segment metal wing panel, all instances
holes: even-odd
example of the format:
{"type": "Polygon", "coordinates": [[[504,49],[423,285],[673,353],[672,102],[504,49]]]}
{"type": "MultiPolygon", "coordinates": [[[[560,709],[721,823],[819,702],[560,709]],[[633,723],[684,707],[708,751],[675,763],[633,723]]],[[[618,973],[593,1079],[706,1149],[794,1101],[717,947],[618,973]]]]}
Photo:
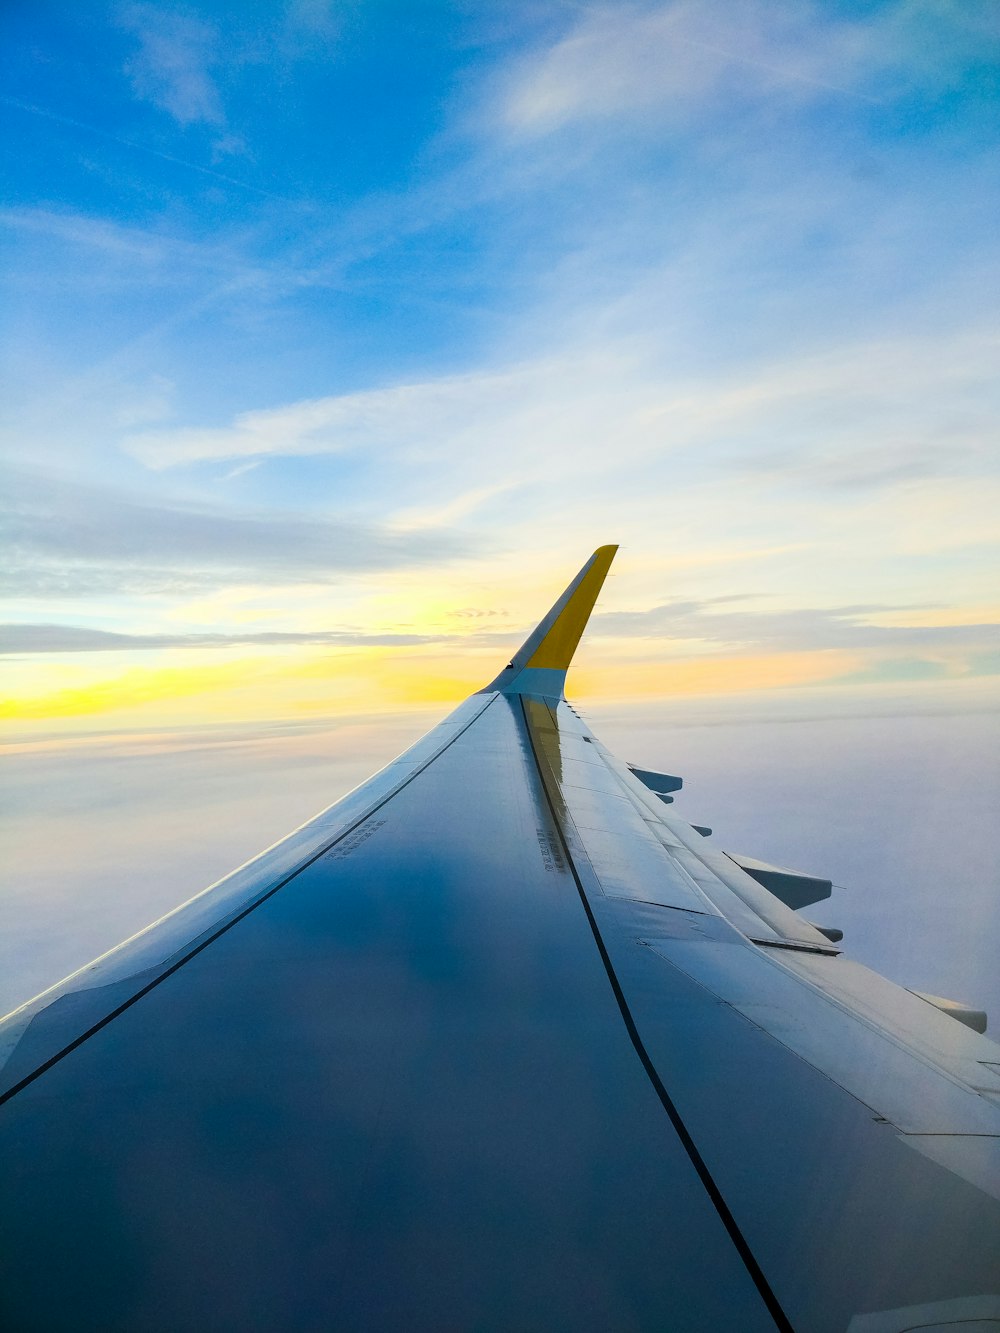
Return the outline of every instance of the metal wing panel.
{"type": "Polygon", "coordinates": [[[0,1322],[11,1328],[134,1330],[385,1328],[510,1330],[768,1329],[774,1324],[633,1050],[533,764],[518,702],[499,697],[458,739],[360,826],[366,835],[336,843],[235,924],[9,1100],[1,1111],[0,1322]]]}
{"type": "Polygon", "coordinates": [[[982,1145],[982,1135],[905,1135],[814,1064],[808,1063],[773,1034],[637,939],[645,939],[619,904],[605,901],[595,911],[602,936],[650,1061],[661,1071],[676,1105],[794,1329],[820,1333],[843,1333],[855,1316],[950,1298],[996,1292],[1000,1283],[1000,1205],[968,1169],[984,1162],[948,1164],[925,1153],[925,1144],[982,1145]]]}
{"type": "Polygon", "coordinates": [[[1000,1208],[996,1202],[1000,1106],[981,1090],[1000,1047],[958,1025],[950,1043],[942,1014],[925,1028],[920,1021],[932,1007],[845,960],[814,950],[756,944],[724,918],[605,896],[588,861],[585,836],[574,824],[570,798],[560,783],[560,724],[567,725],[567,753],[575,753],[581,725],[566,710],[528,699],[523,704],[543,776],[598,937],[641,1048],[669,1095],[792,1327],[813,1330],[842,1330],[857,1316],[996,1291],[1000,1284],[1000,1208]]]}
{"type": "MultiPolygon", "coordinates": [[[[930,1133],[1000,1134],[1000,1104],[994,1105],[927,1057],[926,1047],[905,1039],[902,1028],[893,1029],[831,999],[824,989],[808,986],[785,965],[785,959],[727,941],[709,946],[702,940],[667,936],[646,941],[651,949],[866,1104],[876,1114],[905,1132],[930,1133]]],[[[836,967],[836,960],[822,960],[827,969],[836,967]]]]}
{"type": "Polygon", "coordinates": [[[0,1101],[28,1076],[144,990],[290,878],[335,841],[344,837],[450,745],[483,711],[495,696],[474,695],[390,764],[294,832],[129,939],[0,1020],[0,1101]]]}
{"type": "Polygon", "coordinates": [[[789,1330],[897,1333],[992,1316],[1000,1301],[1000,1048],[843,958],[809,925],[706,843],[597,742],[560,698],[566,668],[614,551],[600,549],[498,680],[376,780],[182,911],[16,1015],[0,1131],[0,1317],[7,1328],[134,1330],[289,1329],[789,1330]]]}
{"type": "MultiPolygon", "coordinates": [[[[896,1045],[913,1062],[928,1071],[922,1107],[910,1096],[904,1113],[901,1096],[895,1096],[903,1120],[926,1117],[934,1075],[957,1088],[960,1094],[939,1130],[1000,1134],[1000,1073],[994,1073],[989,1062],[1000,1058],[1000,1047],[969,1028],[961,1027],[919,997],[839,954],[821,936],[824,948],[813,947],[812,935],[796,939],[788,929],[780,935],[748,936],[743,916],[733,921],[721,907],[715,908],[730,924],[741,928],[724,937],[725,943],[743,943],[742,935],[764,943],[800,944],[806,947],[777,950],[744,949],[703,958],[699,949],[687,956],[682,945],[663,944],[677,963],[734,1005],[785,1014],[784,1029],[793,1045],[792,1032],[803,1032],[803,1044],[828,1055],[829,1072],[844,1049],[855,1052],[851,1058],[858,1086],[876,1076],[861,1051],[866,1029],[886,1044],[883,1059],[891,1059],[889,1046],[896,1045]],[[857,1037],[844,1041],[819,1031],[827,1023],[857,1025],[857,1037]]],[[[575,805],[576,795],[565,780],[566,761],[561,758],[563,727],[567,734],[566,750],[574,754],[573,740],[587,730],[568,708],[530,700],[524,703],[529,724],[583,852],[590,857],[586,828],[575,805]]],[[[704,843],[675,813],[657,817],[670,832],[663,840],[665,856],[685,868],[695,859],[708,865],[713,853],[700,851],[704,843]]],[[[633,829],[617,803],[605,802],[602,818],[584,809],[583,821],[597,822],[609,835],[622,837],[633,829]]],[[[640,893],[638,869],[617,871],[633,880],[633,892],[621,895],[678,907],[686,904],[640,893]]],[[[712,896],[707,877],[697,880],[707,896],[712,896]]],[[[779,903],[779,921],[792,910],[779,903]]],[[[592,753],[606,755],[604,748],[594,743],[592,753]]],[[[610,766],[621,776],[621,765],[615,760],[610,766]]],[[[893,1075],[881,1080],[887,1086],[897,1081],[893,1075]]],[[[601,871],[591,856],[592,865],[600,880],[601,871]]],[[[603,782],[595,781],[594,790],[603,790],[603,782]]]]}

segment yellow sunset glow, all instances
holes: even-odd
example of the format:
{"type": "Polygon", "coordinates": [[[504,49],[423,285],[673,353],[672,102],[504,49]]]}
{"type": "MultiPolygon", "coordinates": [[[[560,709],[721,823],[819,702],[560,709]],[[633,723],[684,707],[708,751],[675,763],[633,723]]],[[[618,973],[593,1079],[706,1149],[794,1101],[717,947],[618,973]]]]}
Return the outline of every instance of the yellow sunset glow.
{"type": "MultiPolygon", "coordinates": [[[[218,721],[378,712],[418,705],[440,704],[443,709],[485,684],[503,663],[480,651],[459,653],[431,645],[402,649],[370,647],[334,652],[311,649],[239,656],[213,661],[200,652],[196,661],[141,665],[90,661],[77,665],[44,663],[7,691],[0,713],[8,722],[25,724],[117,714],[139,722],[218,721]]],[[[724,693],[828,682],[860,668],[858,656],[841,651],[661,660],[641,655],[625,661],[591,651],[585,664],[572,668],[569,687],[572,698],[589,699],[656,698],[681,694],[724,693]]]]}

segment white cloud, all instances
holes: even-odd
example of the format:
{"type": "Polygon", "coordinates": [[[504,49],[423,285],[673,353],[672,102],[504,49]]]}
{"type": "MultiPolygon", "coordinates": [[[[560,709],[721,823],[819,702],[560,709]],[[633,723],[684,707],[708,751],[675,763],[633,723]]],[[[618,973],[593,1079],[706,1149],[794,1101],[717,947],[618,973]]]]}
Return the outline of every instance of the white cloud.
{"type": "MultiPolygon", "coordinates": [[[[917,552],[933,541],[968,542],[970,494],[981,493],[998,412],[989,294],[995,251],[985,153],[951,153],[920,128],[900,152],[843,91],[892,97],[904,60],[906,3],[891,6],[901,40],[879,45],[875,19],[847,23],[824,6],[692,1],[667,5],[566,6],[571,29],[546,47],[516,48],[491,79],[489,132],[436,144],[407,188],[331,207],[250,214],[197,246],[163,235],[22,209],[15,219],[63,300],[72,284],[128,282],[139,294],[128,339],[98,366],[44,396],[45,420],[20,419],[8,439],[17,455],[121,445],[130,457],[101,452],[101,466],[135,484],[135,458],[152,472],[140,482],[155,494],[183,466],[189,494],[213,496],[228,472],[227,500],[263,511],[276,501],[315,512],[323,487],[367,517],[412,530],[466,520],[503,550],[518,542],[540,560],[597,540],[630,539],[697,592],[740,587],[747,555],[770,561],[760,577],[793,586],[804,605],[827,580],[852,601],[911,527],[917,552]],[[166,425],[116,402],[166,372],[183,398],[166,425]],[[339,343],[356,326],[365,332],[342,358],[339,343]],[[66,262],[52,265],[52,236],[64,243],[66,262]],[[438,341],[428,307],[448,333],[438,341]]],[[[212,84],[216,38],[202,27],[174,44],[212,84]]],[[[306,4],[280,12],[304,32],[324,29],[327,6],[306,4]]],[[[205,116],[220,108],[195,77],[187,108],[205,116]]],[[[677,588],[672,580],[635,604],[651,604],[677,588]]],[[[278,547],[287,537],[282,525],[259,535],[278,547]]],[[[139,580],[161,579],[159,556],[139,580]]],[[[880,596],[916,597],[909,583],[880,596]]],[[[172,586],[200,574],[169,570],[172,586]]],[[[975,532],[989,516],[980,499],[975,532]]]]}
{"type": "Polygon", "coordinates": [[[209,25],[184,15],[169,12],[149,4],[133,4],[122,13],[122,25],[139,39],[140,49],[126,64],[125,69],[137,96],[164,110],[183,126],[200,123],[221,127],[225,118],[218,89],[209,71],[216,58],[216,33],[209,25]]]}
{"type": "Polygon", "coordinates": [[[239,414],[229,427],[150,431],[131,434],[122,441],[126,451],[154,470],[203,460],[275,455],[333,454],[358,449],[441,456],[468,448],[476,457],[496,448],[517,456],[545,441],[550,449],[575,438],[580,445],[628,407],[620,400],[628,387],[605,379],[598,388],[593,378],[594,367],[563,359],[545,360],[501,371],[445,377],[362,392],[302,401],[278,408],[239,414]]]}
{"type": "Polygon", "coordinates": [[[336,36],[340,30],[333,0],[290,0],[287,11],[286,20],[288,27],[294,30],[300,30],[307,34],[327,38],[336,36]]]}
{"type": "Polygon", "coordinates": [[[797,110],[804,99],[830,96],[868,102],[887,102],[917,87],[939,92],[954,85],[955,73],[990,58],[998,37],[996,7],[952,4],[945,0],[899,0],[850,17],[820,0],[781,4],[768,0],[668,0],[664,4],[639,0],[635,3],[584,5],[572,11],[575,21],[561,37],[513,61],[494,88],[493,116],[506,131],[521,137],[544,135],[575,122],[593,122],[628,115],[632,129],[647,120],[698,114],[694,124],[704,130],[706,112],[713,109],[738,118],[752,102],[772,117],[785,105],[797,110]]]}
{"type": "Polygon", "coordinates": [[[386,523],[368,522],[335,511],[311,515],[192,502],[174,497],[154,500],[116,489],[87,485],[32,471],[9,468],[0,503],[8,556],[0,583],[7,594],[20,597],[70,597],[108,592],[182,593],[233,584],[321,584],[364,573],[445,562],[470,554],[471,542],[441,527],[404,531],[386,523]]]}
{"type": "Polygon", "coordinates": [[[745,596],[665,603],[643,611],[605,612],[592,618],[593,633],[616,636],[660,639],[683,645],[697,644],[701,652],[712,645],[756,651],[810,651],[843,648],[882,648],[912,652],[954,648],[969,650],[1000,647],[1000,624],[993,622],[980,623],[906,624],[905,616],[923,609],[880,606],[743,610],[738,607],[752,598],[745,596]],[[904,623],[880,623],[887,613],[902,612],[904,623]]]}
{"type": "MultiPolygon", "coordinates": [[[[161,265],[171,258],[175,259],[182,244],[150,230],[121,225],[106,219],[75,212],[26,207],[0,208],[0,226],[30,237],[41,237],[47,244],[47,256],[51,262],[53,244],[64,246],[71,250],[91,250],[108,259],[134,265],[144,276],[148,276],[149,267],[161,265]]],[[[183,248],[188,252],[194,252],[195,247],[189,245],[183,248]]]]}
{"type": "Polygon", "coordinates": [[[146,430],[125,435],[123,448],[154,471],[196,462],[358,452],[422,465],[432,460],[448,466],[478,503],[516,482],[558,478],[567,483],[584,463],[592,474],[616,473],[669,456],[674,470],[683,462],[704,478],[726,472],[814,489],[880,487],[908,479],[989,470],[990,428],[998,410],[993,372],[998,349],[995,335],[977,330],[948,338],[892,338],[833,347],[823,352],[782,357],[750,371],[665,376],[650,348],[646,360],[608,343],[502,370],[448,377],[299,402],[238,415],[229,426],[146,430]],[[503,467],[499,483],[483,465],[485,459],[503,467]]]}
{"type": "Polygon", "coordinates": [[[680,0],[661,6],[616,6],[586,10],[574,28],[550,47],[532,53],[517,64],[502,87],[499,115],[509,129],[522,134],[543,134],[575,121],[702,103],[713,95],[831,93],[873,100],[864,82],[874,64],[880,63],[862,25],[828,21],[809,4],[784,7],[751,2],[735,5],[714,0],[680,0]]]}
{"type": "Polygon", "coordinates": [[[112,632],[87,626],[52,623],[2,623],[0,627],[0,655],[177,649],[222,648],[246,645],[276,647],[294,645],[322,645],[338,647],[404,647],[445,641],[448,636],[410,633],[365,633],[354,630],[272,631],[249,629],[233,632],[191,633],[151,633],[143,634],[112,632]]]}

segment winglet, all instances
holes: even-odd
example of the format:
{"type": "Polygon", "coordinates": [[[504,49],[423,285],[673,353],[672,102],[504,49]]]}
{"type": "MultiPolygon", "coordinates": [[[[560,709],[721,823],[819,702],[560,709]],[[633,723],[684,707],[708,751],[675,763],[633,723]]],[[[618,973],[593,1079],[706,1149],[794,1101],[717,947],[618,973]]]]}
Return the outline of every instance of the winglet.
{"type": "Polygon", "coordinates": [[[535,694],[558,698],[562,697],[567,671],[617,550],[617,544],[599,547],[515,655],[510,663],[482,692],[497,691],[509,694],[535,694]]]}

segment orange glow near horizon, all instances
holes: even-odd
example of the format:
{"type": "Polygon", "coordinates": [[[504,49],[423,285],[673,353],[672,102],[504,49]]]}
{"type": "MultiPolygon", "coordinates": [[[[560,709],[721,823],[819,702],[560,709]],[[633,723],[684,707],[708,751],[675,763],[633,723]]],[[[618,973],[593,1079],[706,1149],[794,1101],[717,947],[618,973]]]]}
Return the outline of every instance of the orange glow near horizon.
{"type": "MultiPolygon", "coordinates": [[[[497,669],[495,651],[434,644],[405,648],[363,647],[340,651],[286,650],[213,660],[178,660],[180,653],[162,654],[158,663],[135,662],[136,654],[114,654],[114,660],[21,664],[0,708],[6,722],[30,726],[48,722],[72,729],[74,721],[101,716],[125,725],[157,725],[378,713],[418,706],[455,704],[489,680],[497,669]]],[[[870,665],[862,656],[837,649],[750,655],[651,656],[646,642],[627,655],[607,651],[607,644],[593,645],[569,676],[569,695],[585,701],[669,698],[678,695],[736,694],[741,692],[837,683],[870,665]]]]}

